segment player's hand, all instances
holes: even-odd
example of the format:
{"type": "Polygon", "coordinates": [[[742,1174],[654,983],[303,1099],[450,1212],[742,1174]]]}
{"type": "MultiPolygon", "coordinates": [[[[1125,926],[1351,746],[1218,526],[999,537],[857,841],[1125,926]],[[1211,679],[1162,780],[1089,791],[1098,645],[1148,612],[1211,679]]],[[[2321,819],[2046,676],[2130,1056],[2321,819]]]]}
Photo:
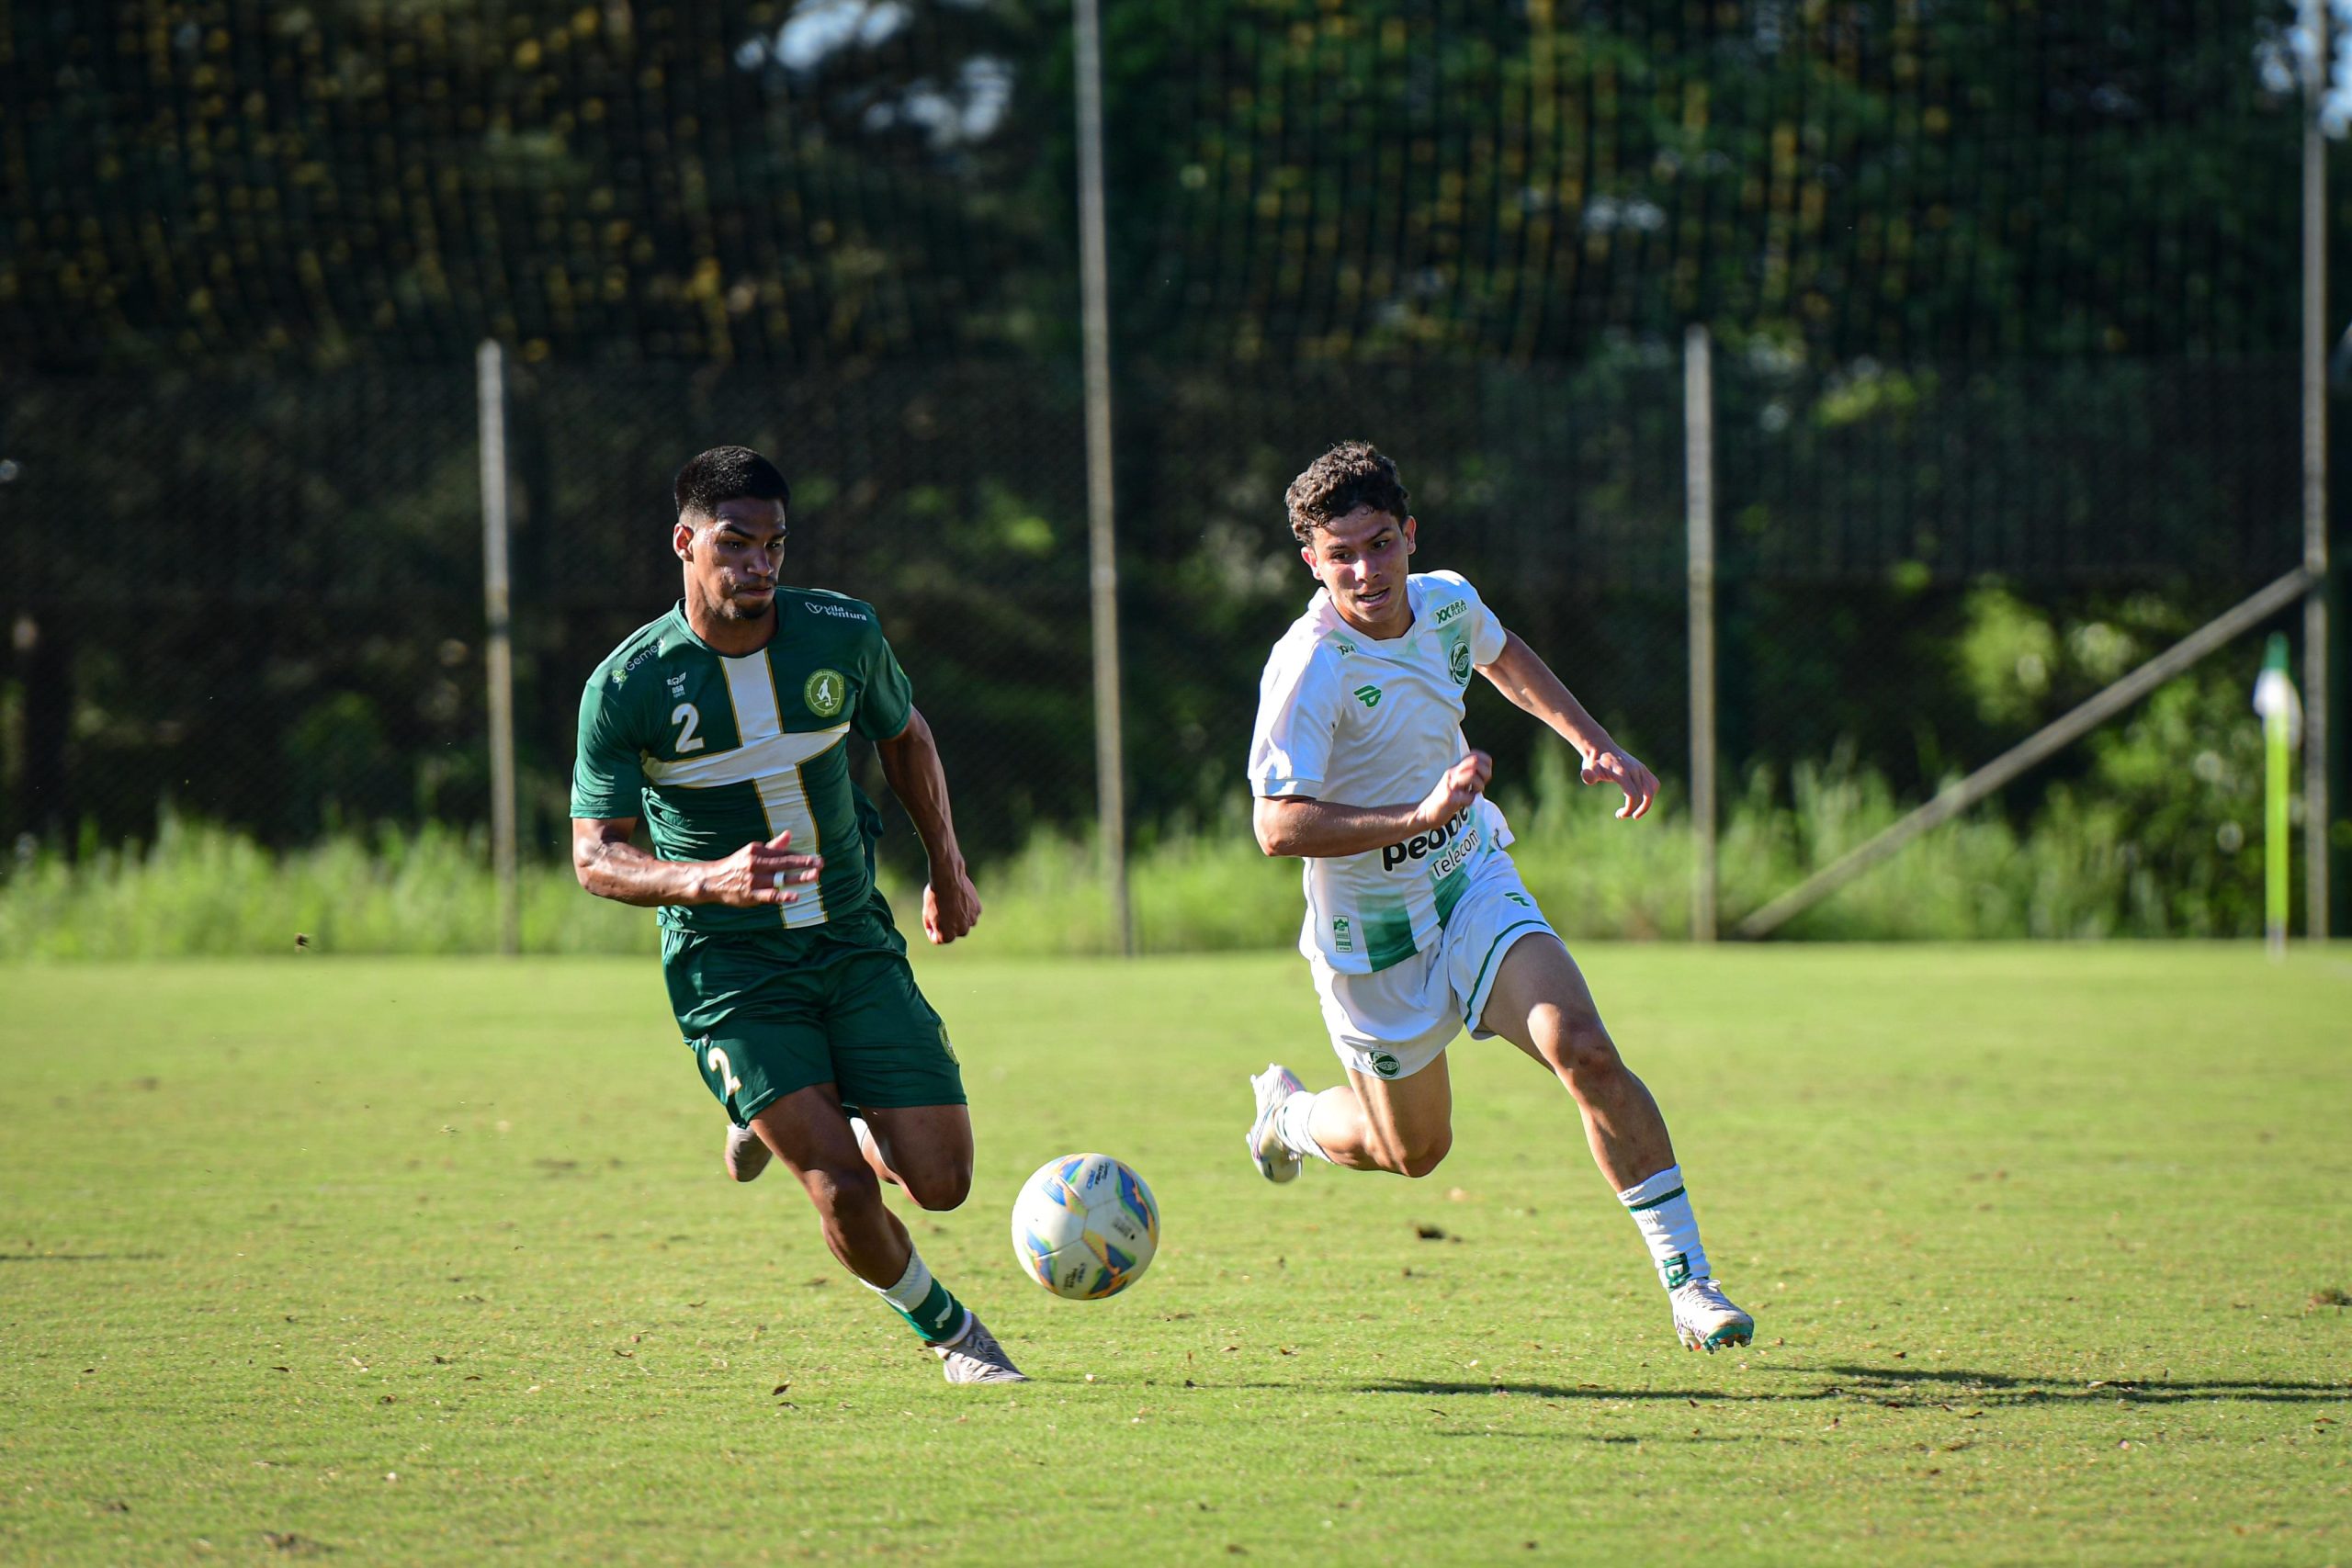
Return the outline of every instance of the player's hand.
{"type": "Polygon", "coordinates": [[[969,933],[981,915],[981,902],[960,857],[948,865],[934,863],[924,891],[922,921],[926,938],[934,944],[944,945],[969,933]]]}
{"type": "Polygon", "coordinates": [[[1580,774],[1581,782],[1589,786],[1613,783],[1623,791],[1624,803],[1613,815],[1620,819],[1634,819],[1644,816],[1659,790],[1657,780],[1645,765],[1620,748],[1611,747],[1600,750],[1583,765],[1580,774]]]}
{"type": "Polygon", "coordinates": [[[1492,776],[1492,756],[1481,750],[1473,750],[1446,771],[1418,807],[1412,823],[1415,832],[1427,831],[1442,826],[1482,795],[1492,776]]]}
{"type": "Polygon", "coordinates": [[[788,852],[789,829],[764,842],[753,841],[721,860],[707,863],[702,884],[704,901],[739,908],[752,908],[789,904],[799,898],[796,886],[817,881],[824,863],[820,854],[788,852]]]}

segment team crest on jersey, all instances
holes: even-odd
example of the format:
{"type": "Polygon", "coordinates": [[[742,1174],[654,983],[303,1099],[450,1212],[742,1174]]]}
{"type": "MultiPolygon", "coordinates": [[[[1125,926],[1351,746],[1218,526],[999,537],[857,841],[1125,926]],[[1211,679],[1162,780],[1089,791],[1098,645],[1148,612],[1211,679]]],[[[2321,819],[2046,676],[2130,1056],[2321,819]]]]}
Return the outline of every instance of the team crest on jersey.
{"type": "Polygon", "coordinates": [[[804,703],[810,712],[820,717],[831,718],[841,711],[846,697],[846,682],[839,671],[828,668],[816,671],[808,679],[803,691],[804,703]]]}
{"type": "Polygon", "coordinates": [[[1449,671],[1457,684],[1466,686],[1472,668],[1471,654],[1465,643],[1455,643],[1448,653],[1449,671]]]}

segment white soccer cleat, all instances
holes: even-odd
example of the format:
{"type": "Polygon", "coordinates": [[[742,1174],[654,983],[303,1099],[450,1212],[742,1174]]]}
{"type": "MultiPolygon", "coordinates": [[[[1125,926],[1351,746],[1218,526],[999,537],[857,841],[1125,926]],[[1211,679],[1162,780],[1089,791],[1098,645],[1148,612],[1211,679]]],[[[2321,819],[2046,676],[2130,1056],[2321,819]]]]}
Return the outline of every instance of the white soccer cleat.
{"type": "Polygon", "coordinates": [[[1265,1071],[1250,1078],[1256,1103],[1255,1117],[1247,1136],[1248,1153],[1260,1174],[1271,1182],[1284,1183],[1295,1179],[1302,1168],[1302,1158],[1283,1146],[1276,1135],[1275,1120],[1282,1106],[1291,1096],[1305,1092],[1303,1082],[1284,1066],[1271,1063],[1265,1071]]]}
{"type": "Polygon", "coordinates": [[[945,1381],[951,1384],[1023,1382],[1029,1381],[1010,1360],[1005,1351],[978,1316],[967,1308],[965,1329],[953,1340],[929,1346],[942,1360],[945,1381]]]}
{"type": "Polygon", "coordinates": [[[772,1151],[753,1128],[730,1126],[724,1147],[723,1161],[728,1175],[737,1182],[748,1182],[758,1177],[767,1167],[772,1157],[772,1151]]]}
{"type": "Polygon", "coordinates": [[[1718,1348],[1743,1347],[1751,1344],[1755,1328],[1752,1316],[1731,1303],[1713,1279],[1691,1280],[1670,1292],[1674,1324],[1680,1341],[1690,1350],[1704,1349],[1711,1354],[1718,1348]]]}

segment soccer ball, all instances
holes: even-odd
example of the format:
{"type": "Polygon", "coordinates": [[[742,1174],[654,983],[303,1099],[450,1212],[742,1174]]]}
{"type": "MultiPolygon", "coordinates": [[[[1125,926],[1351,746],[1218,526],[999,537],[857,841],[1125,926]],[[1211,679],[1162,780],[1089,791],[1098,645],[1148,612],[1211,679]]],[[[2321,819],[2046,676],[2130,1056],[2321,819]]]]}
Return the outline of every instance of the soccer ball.
{"type": "Polygon", "coordinates": [[[1097,1153],[1080,1153],[1050,1160],[1025,1181],[1013,1207],[1011,1230],[1016,1256],[1024,1270],[1042,1287],[1066,1299],[1094,1300],[1118,1293],[1142,1274],[1155,1255],[1159,1234],[1159,1210],[1148,1188],[1136,1171],[1114,1157],[1097,1153]]]}

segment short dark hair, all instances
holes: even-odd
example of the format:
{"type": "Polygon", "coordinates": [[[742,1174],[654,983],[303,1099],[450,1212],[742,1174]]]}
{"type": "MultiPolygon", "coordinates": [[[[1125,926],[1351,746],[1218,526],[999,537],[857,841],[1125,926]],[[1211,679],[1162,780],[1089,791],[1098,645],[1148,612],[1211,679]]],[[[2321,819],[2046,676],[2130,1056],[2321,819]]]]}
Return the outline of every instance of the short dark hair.
{"type": "Polygon", "coordinates": [[[686,462],[676,474],[673,488],[678,514],[693,513],[714,517],[720,503],[739,498],[778,501],[788,508],[790,491],[786,479],[775,466],[757,452],[742,446],[722,446],[702,452],[686,462]]]}
{"type": "Polygon", "coordinates": [[[1284,499],[1292,531],[1301,544],[1310,543],[1312,532],[1366,505],[1391,515],[1401,525],[1408,519],[1408,492],[1400,482],[1396,464],[1365,441],[1342,441],[1318,457],[1288,486],[1284,499]]]}

